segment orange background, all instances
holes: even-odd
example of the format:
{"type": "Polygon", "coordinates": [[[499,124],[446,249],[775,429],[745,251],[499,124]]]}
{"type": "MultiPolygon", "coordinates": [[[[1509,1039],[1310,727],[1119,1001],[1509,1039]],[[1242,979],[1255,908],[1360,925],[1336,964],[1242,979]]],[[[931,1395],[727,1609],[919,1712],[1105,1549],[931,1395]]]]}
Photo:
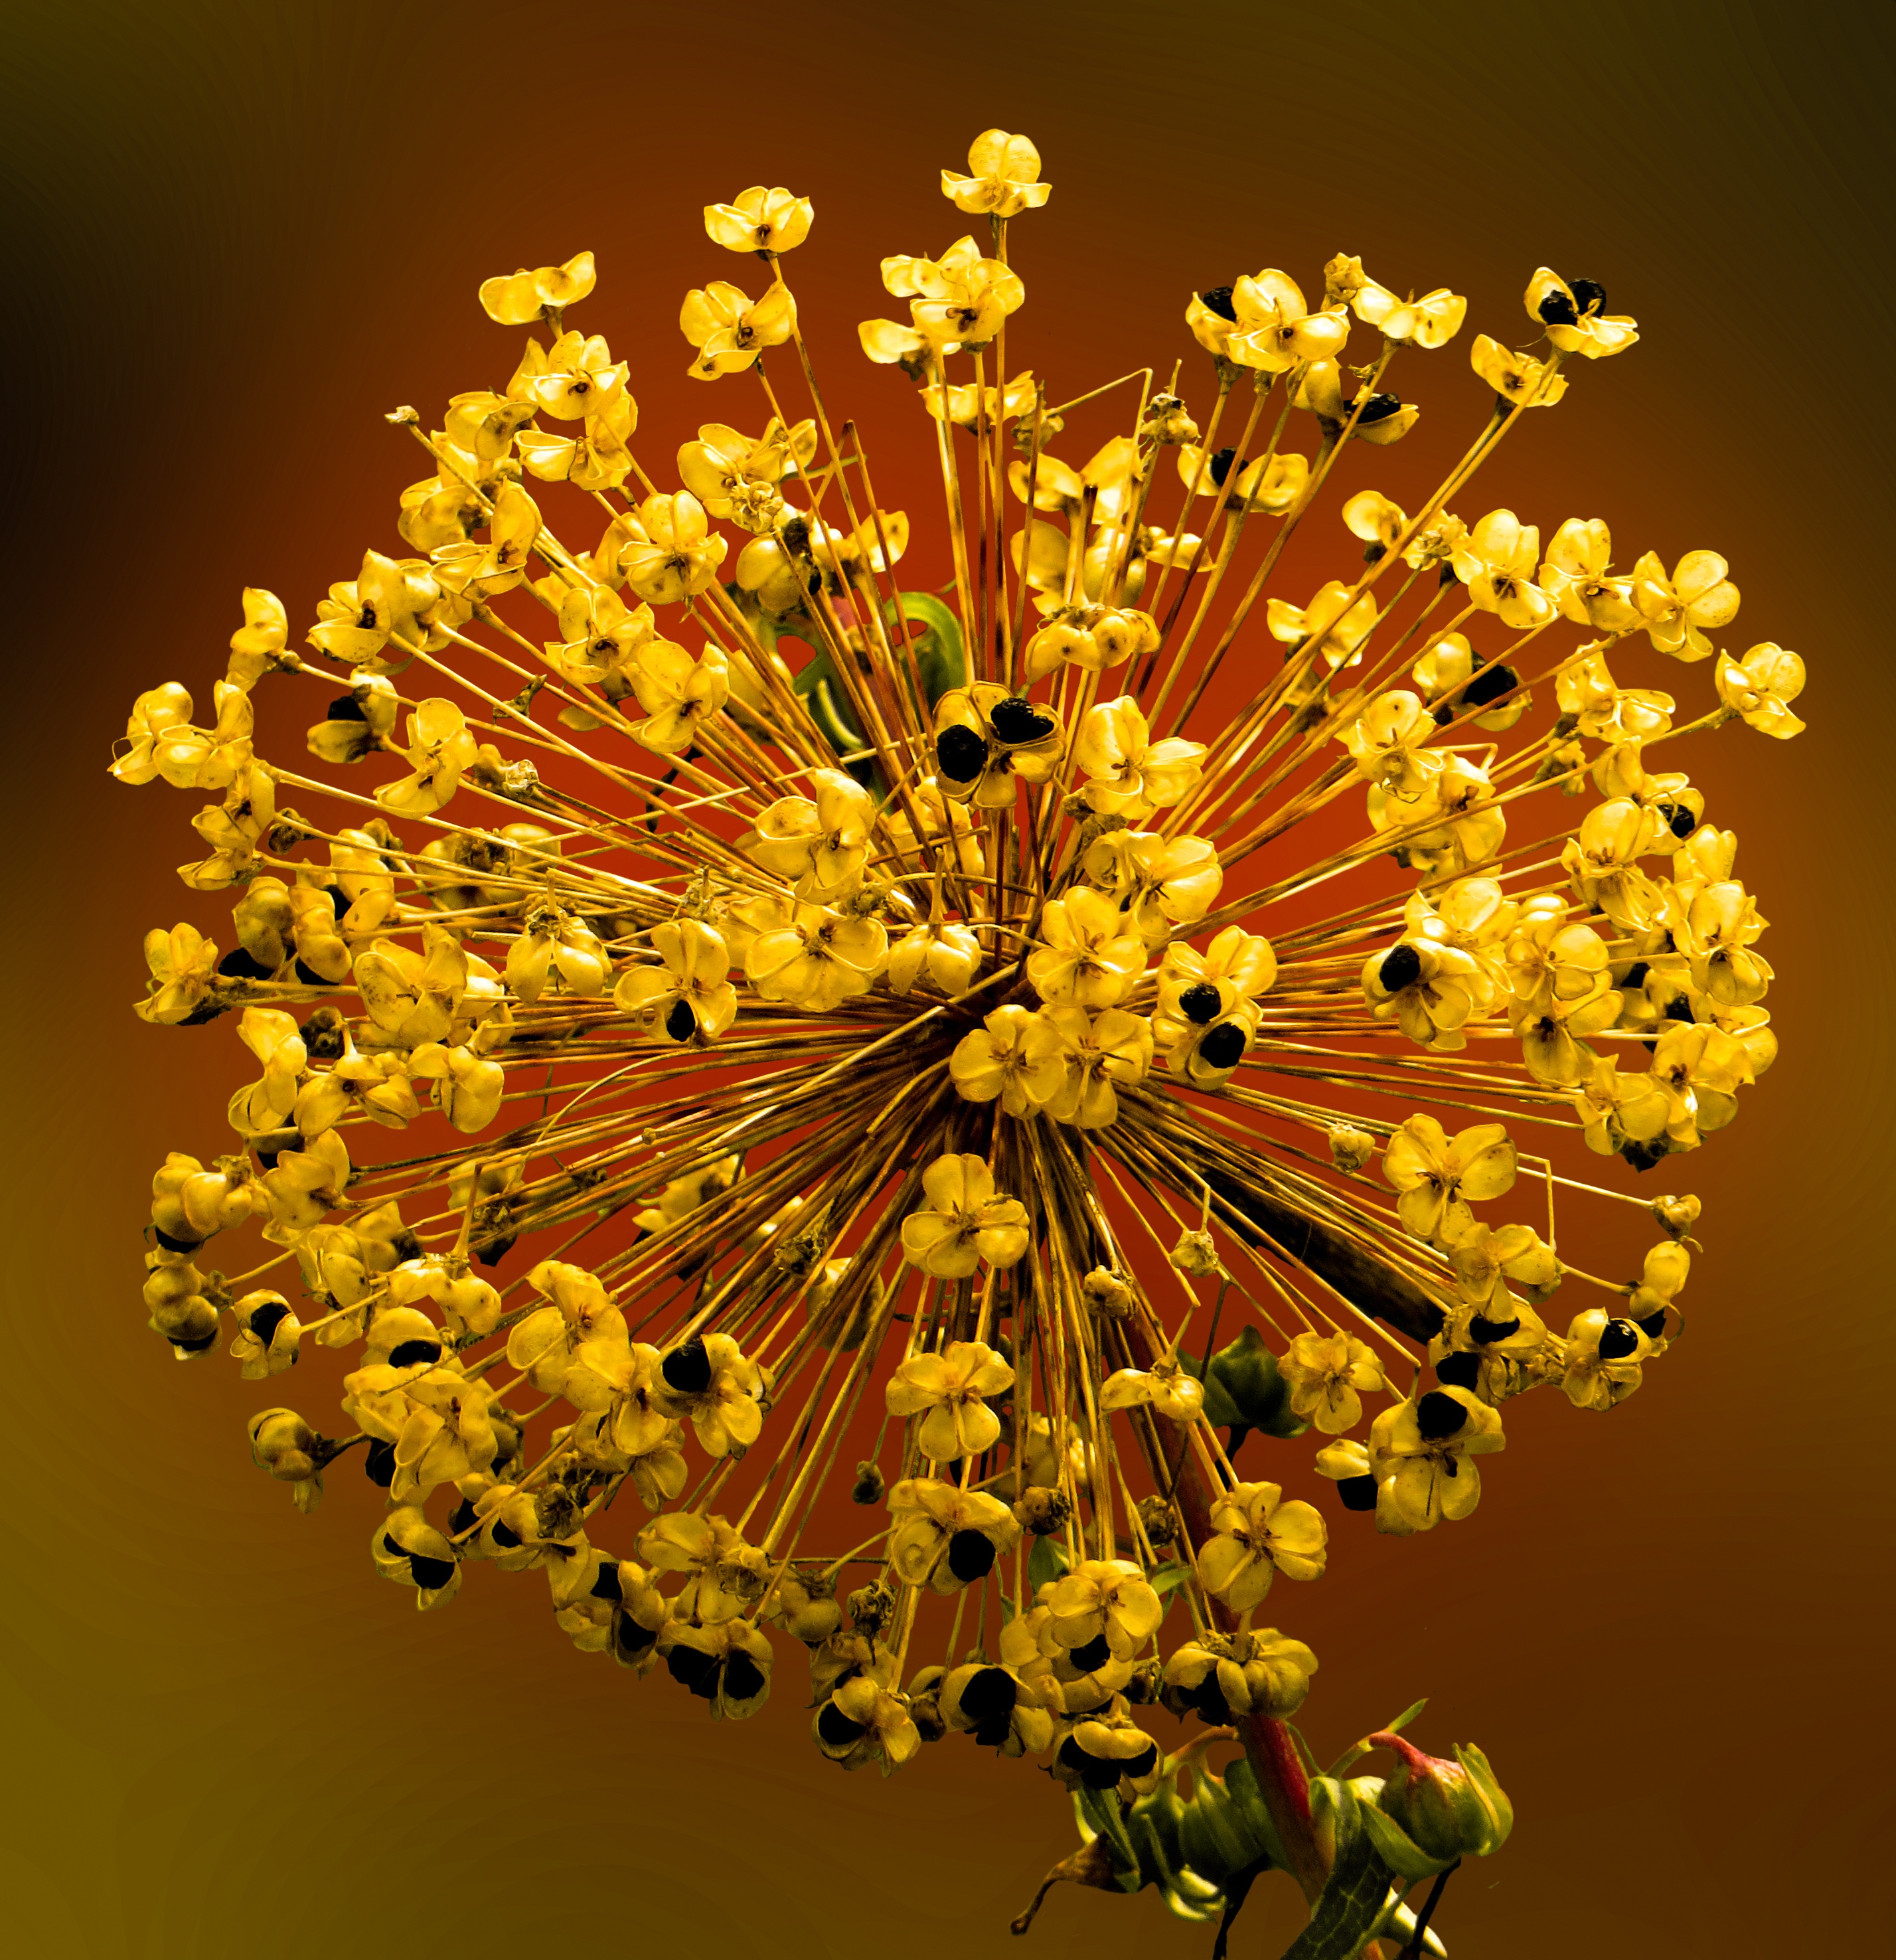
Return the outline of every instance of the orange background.
{"type": "MultiPolygon", "coordinates": [[[[1040,1873],[1073,1841],[1064,1797],[1031,1769],[947,1744],[886,1783],[815,1758],[789,1661],[764,1715],[744,1727],[575,1653],[549,1623],[537,1580],[476,1583],[447,1613],[374,1582],[364,1554],[372,1507],[347,1477],[313,1519],[248,1466],[243,1415],[259,1404],[223,1361],[180,1368],[138,1303],[145,1182],[167,1148],[222,1148],[234,1042],[135,1021],[140,937],[154,924],[228,926],[172,877],[197,800],[103,773],[136,691],[170,677],[207,700],[245,582],[309,616],[327,582],[392,540],[396,493],[420,473],[380,412],[505,378],[517,339],[472,302],[481,277],[583,247],[602,284],[580,319],[631,360],[644,457],[660,459],[700,418],[759,419],[754,393],[686,379],[675,310],[685,287],[741,269],[696,217],[741,185],[787,181],[819,213],[791,269],[832,407],[863,418],[885,501],[927,533],[927,432],[899,379],[854,351],[854,326],[886,299],[875,262],[964,228],[934,188],[976,129],[1024,128],[1040,143],[1052,203],[1015,229],[1028,290],[1010,351],[1066,393],[1145,361],[1196,358],[1179,320],[1193,288],[1282,265],[1310,286],[1332,251],[1359,252],[1383,282],[1470,295],[1468,328],[1449,351],[1407,358],[1411,399],[1462,403],[1468,335],[1525,340],[1519,293],[1536,264],[1601,278],[1643,342],[1512,438],[1481,494],[1539,523],[1603,514],[1623,564],[1709,544],[1745,594],[1739,645],[1775,638],[1807,657],[1811,730],[1779,746],[1735,729],[1686,759],[1762,897],[1784,1054],[1736,1128],[1676,1170],[1707,1204],[1687,1341],[1608,1424],[1535,1397],[1469,1522],[1410,1542],[1357,1542],[1285,1605],[1324,1670],[1306,1714],[1325,1755],[1423,1692],[1417,1734],[1486,1746],[1519,1809],[1512,1843],[1451,1887],[1441,1925],[1456,1959],[1886,1951],[1889,15],[1822,6],[15,7],[8,24],[14,816],[4,1437],[11,1769],[0,1832],[5,1923],[18,1951],[167,1959],[428,1952],[484,1958],[610,1942],[914,1960],[1016,1951],[1005,1931],[1040,1873]]],[[[1054,1957],[1208,1952],[1157,1903],[1061,1890],[1030,1944],[1054,1957]]],[[[1402,450],[1350,457],[1348,488],[1439,455],[1474,410],[1444,407],[1402,450]]],[[[1280,1951],[1295,1919],[1261,1890],[1233,1952],[1280,1951]]],[[[1633,667],[1700,711],[1706,669],[1633,667]]]]}

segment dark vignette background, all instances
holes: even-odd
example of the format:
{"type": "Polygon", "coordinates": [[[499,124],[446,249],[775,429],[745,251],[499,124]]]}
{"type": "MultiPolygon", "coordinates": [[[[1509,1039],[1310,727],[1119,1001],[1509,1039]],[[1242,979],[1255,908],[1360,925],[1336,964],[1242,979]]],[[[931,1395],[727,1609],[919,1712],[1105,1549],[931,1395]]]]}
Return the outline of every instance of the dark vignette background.
{"type": "MultiPolygon", "coordinates": [[[[960,228],[934,186],[976,129],[1024,129],[1057,187],[1019,242],[1037,364],[1077,384],[1187,350],[1185,294],[1265,262],[1309,279],[1335,250],[1389,282],[1467,291],[1467,333],[1522,339],[1519,293],[1546,262],[1608,284],[1647,336],[1497,466],[1495,495],[1539,521],[1609,517],[1623,561],[1712,543],[1746,595],[1739,645],[1770,637],[1809,657],[1811,733],[1793,746],[1742,732],[1690,759],[1771,920],[1785,1046],[1733,1134],[1678,1180],[1707,1198],[1709,1251],[1694,1278],[1692,1338],[1614,1418],[1529,1427],[1469,1524],[1376,1546],[1293,1604],[1325,1669],[1309,1713],[1325,1750],[1428,1690],[1430,1739],[1484,1742],[1516,1799],[1519,1829],[1504,1857],[1462,1876],[1443,1925],[1457,1958],[1887,1952],[1888,9],[1614,1],[1564,8],[1044,2],[1034,8],[14,5],[6,11],[9,520],[5,1653],[12,1700],[0,1914],[15,1952],[168,1960],[264,1953],[489,1955],[684,1941],[767,1954],[855,1955],[889,1943],[918,1960],[1010,1950],[1004,1933],[1042,1867],[1070,1841],[1064,1799],[1029,1770],[946,1746],[890,1783],[838,1777],[813,1759],[792,1683],[749,1732],[713,1727],[662,1681],[638,1685],[547,1625],[532,1578],[471,1589],[453,1612],[421,1619],[362,1556],[369,1514],[352,1488],[301,1520],[250,1467],[223,1363],[183,1370],[139,1324],[138,1225],[145,1180],[167,1147],[217,1148],[233,1045],[148,1029],[129,1010],[142,931],[224,904],[173,880],[195,799],[105,776],[133,694],[167,677],[207,700],[243,582],[267,584],[304,623],[326,581],[387,543],[394,492],[418,472],[377,412],[411,399],[431,415],[504,359],[472,296],[481,277],[598,251],[602,296],[583,317],[631,357],[661,457],[690,421],[752,420],[751,397],[687,395],[675,307],[686,285],[730,274],[695,212],[707,201],[781,180],[815,194],[820,212],[794,273],[834,398],[917,454],[914,408],[852,352],[856,319],[886,310],[873,262],[886,252],[939,249],[960,228]]],[[[1043,1955],[1203,1955],[1151,1895],[1058,1895],[1032,1938],[1043,1955]]],[[[1237,1949],[1280,1949],[1287,1902],[1261,1902],[1237,1949]]],[[[1704,669],[1651,676],[1697,700],[1704,669]]]]}

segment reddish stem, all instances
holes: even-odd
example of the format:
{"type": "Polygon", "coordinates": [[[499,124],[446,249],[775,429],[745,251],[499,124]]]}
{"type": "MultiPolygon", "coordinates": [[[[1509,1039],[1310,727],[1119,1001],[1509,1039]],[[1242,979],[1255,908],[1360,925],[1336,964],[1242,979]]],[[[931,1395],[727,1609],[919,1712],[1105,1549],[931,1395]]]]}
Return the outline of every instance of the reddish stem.
{"type": "MultiPolygon", "coordinates": [[[[1235,1723],[1294,1876],[1313,1905],[1327,1882],[1328,1869],[1312,1828],[1308,1780],[1296,1745],[1285,1723],[1260,1715],[1235,1717],[1235,1723]]],[[[1172,1464],[1179,1465],[1172,1492],[1194,1546],[1201,1545],[1210,1535],[1210,1499],[1201,1468],[1191,1452],[1186,1428],[1153,1414],[1150,1423],[1134,1424],[1151,1474],[1161,1492],[1167,1488],[1172,1464]]],[[[1150,1368],[1160,1357],[1147,1330],[1130,1319],[1123,1324],[1134,1367],[1150,1368]]],[[[1219,1625],[1227,1631],[1236,1631],[1238,1618],[1217,1601],[1210,1608],[1219,1625]]]]}

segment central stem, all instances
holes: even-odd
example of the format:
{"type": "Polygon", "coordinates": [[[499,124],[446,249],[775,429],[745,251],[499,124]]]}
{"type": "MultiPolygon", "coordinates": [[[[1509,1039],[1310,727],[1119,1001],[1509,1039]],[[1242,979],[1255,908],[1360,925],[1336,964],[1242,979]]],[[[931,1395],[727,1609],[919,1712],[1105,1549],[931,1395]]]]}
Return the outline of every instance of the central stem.
{"type": "MultiPolygon", "coordinates": [[[[1294,1876],[1312,1905],[1324,1889],[1329,1873],[1312,1828],[1308,1781],[1296,1745],[1285,1723],[1255,1713],[1233,1718],[1294,1876]]],[[[1185,1427],[1156,1416],[1151,1426],[1136,1425],[1156,1488],[1165,1490],[1172,1461],[1181,1463],[1173,1494],[1192,1545],[1201,1545],[1211,1534],[1209,1516],[1211,1500],[1201,1467],[1185,1444],[1185,1427]]],[[[1124,1323],[1135,1368],[1150,1369],[1163,1358],[1150,1333],[1135,1318],[1124,1323]]],[[[1220,1602],[1207,1602],[1216,1623],[1226,1633],[1236,1631],[1238,1619],[1220,1602]]]]}

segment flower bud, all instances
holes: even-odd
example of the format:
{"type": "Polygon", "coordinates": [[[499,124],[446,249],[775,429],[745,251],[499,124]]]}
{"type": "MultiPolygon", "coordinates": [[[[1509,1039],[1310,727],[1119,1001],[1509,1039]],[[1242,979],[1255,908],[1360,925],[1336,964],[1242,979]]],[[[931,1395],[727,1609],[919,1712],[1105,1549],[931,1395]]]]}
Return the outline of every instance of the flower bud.
{"type": "Polygon", "coordinates": [[[1184,1231],[1169,1256],[1169,1262],[1180,1271],[1192,1278],[1204,1277],[1218,1270],[1220,1263],[1210,1234],[1207,1231],[1184,1231]]]}
{"type": "Polygon", "coordinates": [[[250,1420],[248,1431],[254,1462],[275,1480],[289,1484],[297,1508],[307,1513],[316,1509],[322,1497],[321,1469],[335,1453],[334,1446],[327,1443],[294,1411],[278,1407],[263,1411],[250,1420]]]}
{"type": "Polygon", "coordinates": [[[1455,1745],[1455,1762],[1428,1756],[1399,1736],[1385,1729],[1365,1739],[1373,1745],[1389,1747],[1401,1761],[1384,1788],[1379,1806],[1429,1858],[1447,1860],[1465,1856],[1484,1856],[1500,1848],[1511,1832],[1513,1815],[1511,1803],[1498,1784],[1483,1752],[1474,1745],[1455,1745]]]}
{"type": "Polygon", "coordinates": [[[1368,1132],[1347,1123],[1339,1122],[1331,1125],[1328,1131],[1328,1143],[1332,1161],[1338,1169],[1350,1173],[1360,1169],[1377,1152],[1376,1139],[1368,1132]]]}
{"type": "Polygon", "coordinates": [[[1062,1529],[1072,1510],[1070,1501],[1063,1491],[1042,1485],[1029,1484],[1013,1507],[1013,1514],[1023,1529],[1036,1538],[1043,1538],[1062,1529]]]}
{"type": "Polygon", "coordinates": [[[779,1574],[770,1613],[787,1633],[807,1646],[816,1646],[841,1629],[842,1611],[835,1598],[835,1581],[817,1573],[800,1572],[791,1567],[779,1574]]]}
{"type": "Polygon", "coordinates": [[[1087,1274],[1082,1284],[1082,1294],[1088,1309],[1096,1314],[1116,1318],[1125,1316],[1131,1311],[1132,1298],[1130,1289],[1122,1278],[1105,1268],[1096,1267],[1087,1274]]]}
{"type": "Polygon", "coordinates": [[[846,1602],[850,1619],[855,1631],[873,1638],[886,1625],[894,1610],[895,1599],[892,1589],[880,1582],[872,1582],[850,1592],[846,1602]]]}
{"type": "Polygon", "coordinates": [[[1696,1223],[1701,1211],[1700,1201],[1694,1195],[1664,1196],[1653,1199],[1651,1208],[1653,1215],[1664,1230],[1675,1240],[1684,1239],[1696,1223]]]}
{"type": "Polygon", "coordinates": [[[285,1372],[298,1360],[301,1325],[282,1294],[266,1288],[246,1294],[234,1304],[239,1329],[229,1351],[240,1362],[241,1377],[247,1380],[260,1379],[285,1372]]]}
{"type": "Polygon", "coordinates": [[[860,1505],[873,1505],[881,1502],[885,1494],[886,1485],[883,1474],[873,1462],[866,1459],[858,1462],[851,1492],[852,1501],[860,1505]]]}

